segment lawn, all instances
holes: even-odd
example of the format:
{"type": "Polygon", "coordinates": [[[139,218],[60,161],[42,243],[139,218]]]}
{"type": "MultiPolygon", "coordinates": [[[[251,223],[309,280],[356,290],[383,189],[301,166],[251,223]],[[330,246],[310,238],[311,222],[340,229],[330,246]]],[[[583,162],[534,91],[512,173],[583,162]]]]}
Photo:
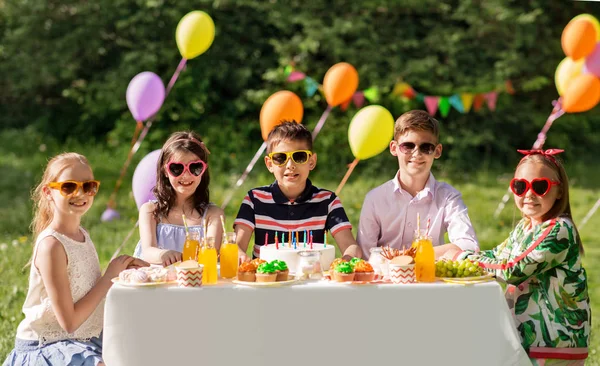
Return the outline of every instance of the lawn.
{"type": "MultiPolygon", "coordinates": [[[[102,224],[99,219],[114,184],[121,161],[114,156],[126,156],[126,150],[72,143],[61,146],[55,144],[43,145],[39,135],[4,131],[0,136],[0,239],[0,362],[13,347],[16,328],[22,317],[21,309],[27,290],[28,270],[24,269],[32,251],[32,240],[28,228],[31,217],[31,204],[29,194],[41,172],[48,157],[65,150],[74,150],[87,155],[94,169],[96,178],[102,181],[102,188],[84,222],[96,245],[102,266],[106,265],[111,256],[135,223],[137,212],[129,185],[135,162],[131,167],[129,176],[120,192],[118,202],[121,220],[102,224]]],[[[505,193],[510,174],[510,167],[505,174],[481,174],[477,176],[461,176],[460,180],[443,178],[462,192],[483,250],[490,248],[504,239],[519,216],[511,201],[498,219],[493,218],[493,213],[500,199],[505,193]]],[[[572,178],[571,203],[575,220],[578,224],[600,195],[600,185],[594,185],[595,177],[590,177],[588,172],[599,171],[588,166],[569,171],[572,178]]],[[[600,234],[593,229],[600,224],[600,213],[588,222],[581,232],[586,251],[584,263],[588,272],[590,295],[593,309],[600,298],[600,249],[593,244],[600,242],[600,234]]],[[[389,179],[393,171],[377,177],[353,175],[341,194],[341,199],[354,226],[358,223],[363,197],[371,189],[389,179]]],[[[255,171],[236,195],[226,211],[227,221],[232,222],[244,193],[251,187],[268,183],[273,179],[266,175],[262,166],[258,164],[255,171]]],[[[211,199],[219,204],[237,176],[218,174],[212,171],[211,199]]],[[[600,361],[598,354],[600,343],[595,335],[600,328],[594,321],[588,365],[599,365],[600,361]]],[[[339,181],[320,181],[317,171],[312,180],[316,185],[334,190],[339,181]]],[[[124,248],[123,253],[132,253],[139,236],[136,231],[124,248]]],[[[339,170],[340,180],[345,171],[339,170]]]]}

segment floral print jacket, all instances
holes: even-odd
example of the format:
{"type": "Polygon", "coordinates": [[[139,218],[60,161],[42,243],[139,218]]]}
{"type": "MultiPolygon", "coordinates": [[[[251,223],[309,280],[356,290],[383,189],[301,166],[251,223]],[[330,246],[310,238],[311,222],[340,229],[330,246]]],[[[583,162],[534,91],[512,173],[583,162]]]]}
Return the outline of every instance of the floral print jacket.
{"type": "Polygon", "coordinates": [[[558,217],[531,228],[529,219],[523,218],[502,244],[491,250],[479,252],[466,251],[459,254],[458,259],[468,258],[473,261],[478,261],[480,266],[496,275],[507,283],[506,298],[515,317],[517,329],[520,333],[522,344],[530,357],[557,359],[583,359],[587,358],[591,321],[591,314],[588,293],[586,272],[582,266],[577,233],[569,217],[558,217]]]}

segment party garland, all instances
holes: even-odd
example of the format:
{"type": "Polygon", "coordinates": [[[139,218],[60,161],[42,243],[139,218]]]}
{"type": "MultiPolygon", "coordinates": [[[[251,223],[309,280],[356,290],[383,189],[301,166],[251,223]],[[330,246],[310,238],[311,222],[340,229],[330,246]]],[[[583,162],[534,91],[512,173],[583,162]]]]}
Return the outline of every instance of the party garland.
{"type": "MultiPolygon", "coordinates": [[[[505,81],[504,88],[481,93],[472,93],[466,92],[454,93],[449,96],[444,96],[426,95],[417,91],[409,84],[400,80],[393,87],[391,94],[398,98],[415,99],[420,102],[423,102],[429,114],[433,116],[439,111],[442,117],[446,117],[452,107],[461,113],[467,113],[472,109],[476,112],[480,111],[485,101],[490,111],[495,111],[497,103],[498,93],[505,92],[512,95],[515,91],[510,80],[505,81]]],[[[284,69],[287,82],[293,82],[304,81],[304,86],[307,97],[313,97],[318,90],[323,96],[324,93],[322,85],[313,78],[296,69],[291,65],[287,65],[284,69]]],[[[357,108],[361,108],[367,101],[371,103],[378,103],[380,99],[380,90],[376,85],[360,91],[356,91],[351,99],[340,105],[341,110],[346,110],[352,102],[357,108]]]]}

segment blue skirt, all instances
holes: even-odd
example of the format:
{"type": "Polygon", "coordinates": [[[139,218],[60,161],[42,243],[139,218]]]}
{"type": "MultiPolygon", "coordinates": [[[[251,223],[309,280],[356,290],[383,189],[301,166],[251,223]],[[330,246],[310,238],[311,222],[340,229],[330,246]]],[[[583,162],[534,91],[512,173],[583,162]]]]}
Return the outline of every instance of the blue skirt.
{"type": "Polygon", "coordinates": [[[99,337],[94,337],[86,342],[74,340],[64,340],[51,343],[40,347],[38,341],[15,339],[15,349],[8,356],[2,366],[52,366],[57,365],[90,366],[97,366],[102,360],[102,333],[99,337]]]}

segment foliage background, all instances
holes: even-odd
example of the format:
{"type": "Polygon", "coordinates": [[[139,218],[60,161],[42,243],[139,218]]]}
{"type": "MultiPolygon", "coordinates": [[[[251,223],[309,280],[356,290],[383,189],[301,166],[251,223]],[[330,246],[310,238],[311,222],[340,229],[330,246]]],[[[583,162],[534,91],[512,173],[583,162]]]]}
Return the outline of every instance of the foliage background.
{"type": "MultiPolygon", "coordinates": [[[[426,95],[447,95],[459,92],[483,92],[502,87],[507,79],[513,81],[516,95],[500,94],[497,110],[461,114],[452,109],[447,118],[440,118],[444,155],[434,166],[434,174],[462,190],[483,248],[490,248],[507,235],[516,212],[508,208],[498,220],[491,216],[518,158],[516,148],[530,148],[552,108],[551,101],[557,97],[553,79],[555,68],[564,56],[560,46],[561,31],[571,18],[583,12],[600,17],[600,5],[590,2],[534,0],[331,0],[327,1],[183,0],[0,0],[0,360],[10,351],[27,287],[27,272],[21,271],[30,254],[28,227],[31,214],[28,192],[40,177],[46,158],[65,150],[76,150],[88,156],[104,186],[84,224],[90,229],[104,266],[133,224],[137,213],[131,194],[131,176],[136,163],[148,152],[159,148],[171,132],[186,128],[200,132],[211,151],[212,199],[219,204],[261,143],[258,115],[263,102],[273,91],[292,89],[302,98],[305,108],[304,123],[312,130],[326,105],[320,94],[307,98],[302,83],[286,83],[283,68],[291,63],[319,82],[329,67],[342,60],[353,64],[359,72],[361,90],[377,85],[382,95],[380,102],[396,116],[412,108],[425,109],[422,103],[391,98],[391,91],[398,78],[404,80],[426,95]],[[125,103],[125,90],[131,78],[141,71],[154,71],[167,83],[180,59],[173,36],[178,20],[195,8],[210,13],[216,24],[216,37],[211,49],[196,59],[189,61],[131,166],[117,201],[123,220],[101,225],[98,220],[124,160],[135,125],[125,103]]],[[[574,214],[578,223],[600,194],[598,168],[600,112],[597,108],[587,113],[563,116],[552,126],[546,146],[566,148],[564,156],[572,183],[574,214]]],[[[335,108],[315,144],[320,163],[310,177],[320,186],[333,189],[353,159],[347,140],[347,126],[356,109],[352,106],[346,113],[335,108]]],[[[359,164],[341,196],[353,224],[357,223],[364,193],[391,177],[398,164],[386,153],[359,164]]],[[[600,222],[596,216],[581,233],[586,247],[592,305],[600,295],[600,252],[595,245],[600,238],[594,229],[600,222]]],[[[272,180],[259,165],[226,210],[230,223],[246,189],[272,180]]],[[[589,365],[597,364],[596,350],[600,345],[593,336],[589,365]]],[[[137,238],[135,234],[125,251],[130,253],[137,238]]]]}

